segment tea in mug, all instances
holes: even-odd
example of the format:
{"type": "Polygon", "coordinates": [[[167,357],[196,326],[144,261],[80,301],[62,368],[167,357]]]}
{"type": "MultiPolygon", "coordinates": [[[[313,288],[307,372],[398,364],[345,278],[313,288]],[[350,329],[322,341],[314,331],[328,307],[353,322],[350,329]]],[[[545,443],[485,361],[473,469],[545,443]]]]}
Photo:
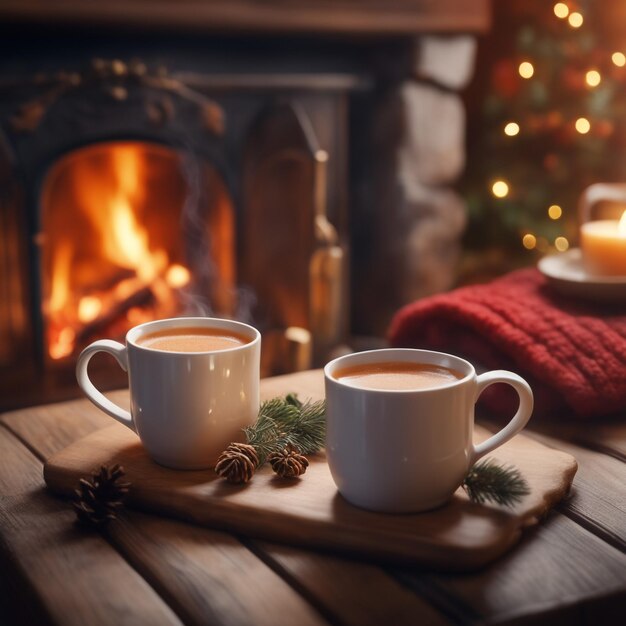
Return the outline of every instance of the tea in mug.
{"type": "Polygon", "coordinates": [[[201,327],[179,327],[159,330],[142,336],[135,342],[142,347],[171,352],[208,352],[219,351],[238,347],[250,343],[250,339],[242,335],[224,329],[201,327]]]}
{"type": "Polygon", "coordinates": [[[378,390],[396,390],[401,391],[427,389],[444,386],[464,378],[464,374],[455,370],[440,365],[421,363],[392,361],[386,362],[361,364],[342,368],[332,374],[335,379],[348,385],[360,388],[378,390]]]}

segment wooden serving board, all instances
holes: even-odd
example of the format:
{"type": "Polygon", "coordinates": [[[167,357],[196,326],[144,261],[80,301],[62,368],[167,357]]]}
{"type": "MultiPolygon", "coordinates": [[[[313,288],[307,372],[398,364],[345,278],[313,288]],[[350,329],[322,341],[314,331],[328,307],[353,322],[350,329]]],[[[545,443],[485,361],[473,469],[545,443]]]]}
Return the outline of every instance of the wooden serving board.
{"type": "MultiPolygon", "coordinates": [[[[393,515],[368,512],[350,505],[338,494],[323,455],[313,458],[305,475],[294,481],[280,480],[267,465],[257,472],[251,482],[245,485],[231,485],[215,476],[213,470],[177,471],[163,468],[149,459],[135,434],[120,424],[115,423],[77,441],[50,459],[44,467],[44,477],[49,488],[60,495],[72,495],[80,477],[86,476],[100,464],[122,463],[132,484],[127,501],[128,506],[250,536],[295,545],[335,551],[388,562],[418,564],[447,571],[467,571],[481,567],[500,556],[517,542],[524,527],[534,524],[569,491],[578,464],[569,454],[549,448],[521,434],[490,455],[497,460],[518,467],[530,485],[531,493],[512,509],[492,505],[482,506],[470,503],[460,488],[448,505],[430,512],[410,515],[393,515]]],[[[323,376],[319,370],[288,377],[289,389],[279,376],[262,385],[262,394],[265,398],[296,391],[303,399],[323,397],[323,376]]],[[[491,433],[477,425],[474,438],[481,441],[491,433]]]]}

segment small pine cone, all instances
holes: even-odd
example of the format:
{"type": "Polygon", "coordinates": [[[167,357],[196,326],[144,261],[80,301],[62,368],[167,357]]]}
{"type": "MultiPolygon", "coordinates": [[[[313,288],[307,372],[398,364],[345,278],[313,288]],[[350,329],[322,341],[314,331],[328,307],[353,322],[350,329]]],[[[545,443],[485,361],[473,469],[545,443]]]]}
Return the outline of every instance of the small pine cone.
{"type": "Polygon", "coordinates": [[[116,518],[116,511],[123,506],[123,500],[129,489],[131,483],[118,481],[125,475],[124,468],[118,464],[112,467],[103,466],[91,475],[91,479],[79,479],[79,488],[75,490],[77,498],[73,505],[79,522],[89,526],[101,527],[116,518]]]}
{"type": "Polygon", "coordinates": [[[298,477],[305,473],[309,463],[306,457],[300,454],[298,450],[292,446],[288,446],[280,452],[273,453],[269,456],[268,460],[276,474],[282,478],[293,478],[298,477]]]}
{"type": "Polygon", "coordinates": [[[228,481],[235,484],[246,483],[251,479],[259,463],[258,455],[252,445],[240,443],[231,443],[225,451],[219,457],[215,467],[216,473],[228,481]]]}

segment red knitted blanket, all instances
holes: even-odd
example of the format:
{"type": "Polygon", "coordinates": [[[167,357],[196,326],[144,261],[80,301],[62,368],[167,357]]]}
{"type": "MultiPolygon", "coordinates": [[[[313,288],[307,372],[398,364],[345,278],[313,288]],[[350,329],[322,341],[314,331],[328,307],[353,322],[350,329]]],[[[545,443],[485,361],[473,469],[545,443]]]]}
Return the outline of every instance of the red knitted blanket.
{"type": "MultiPolygon", "coordinates": [[[[533,268],[514,272],[489,284],[466,287],[418,301],[401,309],[394,317],[389,332],[392,345],[440,350],[465,357],[476,365],[491,369],[509,369],[525,377],[535,392],[535,414],[564,414],[588,417],[615,413],[626,409],[626,306],[586,304],[562,297],[552,291],[541,274],[533,268]]],[[[485,405],[495,411],[510,411],[516,400],[515,394],[497,384],[483,393],[485,405]]]]}

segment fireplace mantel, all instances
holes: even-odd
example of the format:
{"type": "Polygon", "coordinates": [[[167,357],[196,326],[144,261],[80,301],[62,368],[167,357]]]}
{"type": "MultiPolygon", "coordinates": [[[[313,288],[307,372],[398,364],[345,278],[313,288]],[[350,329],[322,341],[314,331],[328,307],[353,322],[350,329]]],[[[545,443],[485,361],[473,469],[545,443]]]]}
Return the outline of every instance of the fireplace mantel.
{"type": "Polygon", "coordinates": [[[109,26],[176,29],[192,31],[232,31],[262,33],[308,33],[390,35],[404,35],[424,33],[484,32],[490,25],[489,0],[182,0],[175,2],[168,0],[110,0],[103,2],[83,0],[5,0],[0,5],[0,20],[28,23],[47,23],[84,24],[109,26]]]}

